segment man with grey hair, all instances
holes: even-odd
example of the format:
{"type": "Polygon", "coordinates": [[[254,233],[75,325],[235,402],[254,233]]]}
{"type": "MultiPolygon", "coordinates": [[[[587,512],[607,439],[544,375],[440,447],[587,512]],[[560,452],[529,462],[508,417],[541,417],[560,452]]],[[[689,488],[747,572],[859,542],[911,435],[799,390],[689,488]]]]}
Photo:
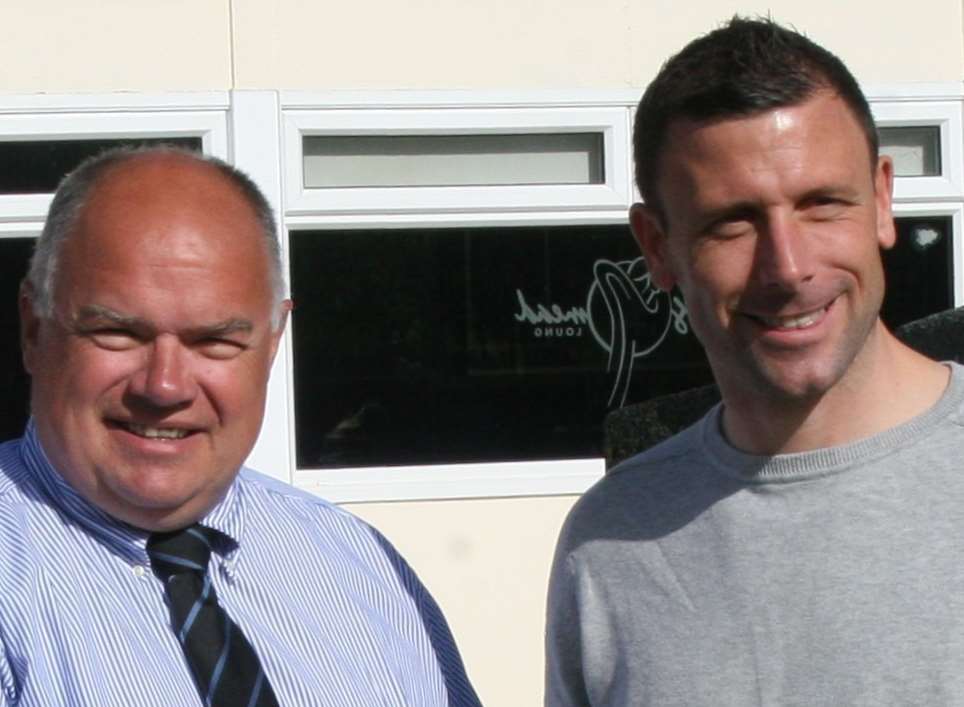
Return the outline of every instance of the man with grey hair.
{"type": "Polygon", "coordinates": [[[964,579],[964,488],[959,460],[964,452],[964,367],[932,361],[899,342],[878,317],[885,289],[881,252],[896,242],[891,207],[893,165],[879,153],[873,118],[855,79],[837,57],[798,33],[767,20],[737,19],[694,41],[666,63],[639,101],[634,137],[638,185],[645,201],[631,208],[630,222],[656,286],[681,289],[693,329],[704,347],[723,399],[700,422],[613,469],[575,504],[560,536],[549,592],[547,644],[547,704],[554,706],[938,705],[964,704],[961,583],[964,579]]]}
{"type": "Polygon", "coordinates": [[[289,311],[272,211],[250,179],[221,161],[169,148],[112,151],[85,163],[65,179],[56,194],[20,296],[23,360],[32,379],[30,420],[23,438],[0,445],[0,705],[31,707],[90,704],[135,707],[200,704],[213,706],[334,705],[478,705],[440,609],[405,562],[379,533],[328,503],[243,467],[261,426],[268,375],[289,311]]]}

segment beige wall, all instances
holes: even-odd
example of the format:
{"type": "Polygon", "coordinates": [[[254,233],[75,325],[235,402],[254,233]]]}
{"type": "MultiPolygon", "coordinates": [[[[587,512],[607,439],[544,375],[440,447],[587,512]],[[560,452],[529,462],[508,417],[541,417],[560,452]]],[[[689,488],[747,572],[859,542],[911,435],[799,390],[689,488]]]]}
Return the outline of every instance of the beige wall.
{"type": "Polygon", "coordinates": [[[574,497],[529,498],[378,504],[352,504],[345,507],[378,527],[394,543],[419,574],[444,611],[458,643],[471,679],[486,707],[525,707],[542,703],[544,612],[547,581],[556,537],[574,497]]]}
{"type": "Polygon", "coordinates": [[[958,81],[964,74],[961,0],[926,0],[917,3],[841,2],[834,0],[759,2],[648,0],[443,0],[312,2],[305,0],[171,0],[162,2],[35,0],[0,0],[0,25],[5,29],[0,47],[0,92],[138,90],[142,91],[247,88],[329,89],[334,88],[615,88],[644,86],[667,54],[735,12],[766,13],[797,26],[840,54],[862,81],[958,81]]]}
{"type": "Polygon", "coordinates": [[[841,2],[828,0],[762,2],[702,0],[681,3],[676,0],[485,0],[413,0],[403,3],[363,0],[340,4],[335,12],[328,3],[310,3],[299,0],[235,0],[236,79],[240,88],[350,88],[612,88],[645,86],[666,56],[733,13],[766,14],[799,27],[841,55],[863,82],[960,80],[962,76],[961,0],[926,0],[922,3],[841,2]]]}
{"type": "Polygon", "coordinates": [[[161,2],[126,0],[73,1],[69,0],[0,0],[0,92],[62,92],[136,90],[141,91],[226,89],[232,86],[229,0],[165,0],[161,2]]]}

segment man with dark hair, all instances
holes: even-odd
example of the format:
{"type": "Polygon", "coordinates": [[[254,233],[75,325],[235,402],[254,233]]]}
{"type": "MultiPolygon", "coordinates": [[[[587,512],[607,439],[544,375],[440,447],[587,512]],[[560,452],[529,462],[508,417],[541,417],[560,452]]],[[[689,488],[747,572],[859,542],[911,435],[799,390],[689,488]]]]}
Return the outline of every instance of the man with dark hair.
{"type": "Polygon", "coordinates": [[[261,426],[268,376],[289,312],[272,210],[251,180],[220,160],[171,149],[111,151],[84,164],[61,182],[20,294],[23,360],[32,378],[30,420],[23,438],[0,445],[0,706],[52,707],[57,705],[255,707],[318,705],[478,705],[445,620],[411,569],[384,538],[362,522],[322,500],[243,467],[261,426]]]}
{"type": "Polygon", "coordinates": [[[769,21],[737,19],[690,44],[664,66],[641,100],[635,128],[637,179],[646,203],[634,205],[629,218],[655,284],[664,290],[679,287],[720,389],[723,401],[691,428],[616,467],[577,502],[564,526],[552,571],[547,630],[547,705],[859,705],[964,704],[961,583],[964,579],[964,487],[956,461],[964,452],[964,369],[930,360],[902,345],[878,319],[885,286],[880,251],[894,244],[891,160],[880,156],[870,112],[856,82],[838,59],[801,35],[769,21]]]}

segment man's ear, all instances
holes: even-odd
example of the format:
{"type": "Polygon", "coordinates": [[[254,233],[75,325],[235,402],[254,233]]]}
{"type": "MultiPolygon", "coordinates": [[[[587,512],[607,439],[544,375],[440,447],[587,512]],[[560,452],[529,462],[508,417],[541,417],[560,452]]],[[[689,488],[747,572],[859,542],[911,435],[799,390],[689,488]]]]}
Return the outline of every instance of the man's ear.
{"type": "Polygon", "coordinates": [[[654,210],[641,203],[636,203],[631,207],[629,215],[631,229],[645,259],[652,283],[659,288],[668,292],[675,286],[676,280],[669,258],[667,237],[665,229],[659,216],[654,210]]]}
{"type": "Polygon", "coordinates": [[[889,156],[881,155],[878,159],[874,177],[875,200],[877,215],[877,238],[881,249],[888,249],[893,247],[896,242],[896,231],[892,211],[892,197],[894,173],[892,160],[889,156]]]}
{"type": "Polygon", "coordinates": [[[33,289],[25,278],[21,283],[18,298],[18,305],[20,321],[20,337],[23,365],[28,374],[33,374],[33,364],[35,360],[38,343],[39,332],[41,321],[34,309],[34,296],[33,289]]]}

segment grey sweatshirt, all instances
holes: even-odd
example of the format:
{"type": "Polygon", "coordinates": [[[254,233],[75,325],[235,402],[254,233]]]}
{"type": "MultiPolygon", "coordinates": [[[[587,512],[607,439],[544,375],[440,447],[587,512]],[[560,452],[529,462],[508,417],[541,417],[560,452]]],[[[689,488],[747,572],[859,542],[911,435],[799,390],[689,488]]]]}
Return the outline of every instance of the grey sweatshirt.
{"type": "Polygon", "coordinates": [[[839,447],[771,457],[749,456],[731,447],[720,435],[720,407],[674,438],[618,466],[584,495],[570,513],[559,541],[549,591],[547,639],[547,705],[701,706],[798,705],[964,705],[964,368],[953,366],[951,382],[941,401],[921,416],[876,436],[839,447]]]}

